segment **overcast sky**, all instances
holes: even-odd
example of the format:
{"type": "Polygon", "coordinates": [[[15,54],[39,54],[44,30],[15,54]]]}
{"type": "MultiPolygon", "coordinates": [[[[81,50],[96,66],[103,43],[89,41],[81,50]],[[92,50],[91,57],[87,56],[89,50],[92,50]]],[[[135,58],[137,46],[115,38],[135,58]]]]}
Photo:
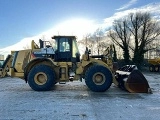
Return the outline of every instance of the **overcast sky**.
{"type": "Polygon", "coordinates": [[[80,25],[75,27],[80,30],[76,32],[86,31],[84,30],[91,28],[91,25],[87,26],[88,23],[84,21],[87,20],[91,23],[98,26],[98,25],[105,24],[105,25],[110,24],[113,20],[122,16],[129,13],[130,11],[134,11],[138,9],[147,10],[151,11],[153,14],[156,10],[156,14],[160,13],[160,4],[159,0],[0,0],[0,49],[10,46],[17,43],[23,39],[35,36],[41,34],[46,31],[53,29],[60,34],[62,29],[68,30],[72,29],[72,33],[75,30],[71,28],[76,24],[80,25]],[[84,22],[77,22],[75,21],[82,20],[83,18],[84,22]],[[61,26],[61,29],[58,29],[57,25],[61,26]],[[68,26],[65,25],[68,24],[68,26]]]}

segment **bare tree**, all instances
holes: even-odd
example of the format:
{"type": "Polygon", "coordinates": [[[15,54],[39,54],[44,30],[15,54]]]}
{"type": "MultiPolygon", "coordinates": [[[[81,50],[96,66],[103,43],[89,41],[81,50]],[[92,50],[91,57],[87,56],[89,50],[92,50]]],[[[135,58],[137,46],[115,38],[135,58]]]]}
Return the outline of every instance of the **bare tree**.
{"type": "Polygon", "coordinates": [[[128,26],[128,21],[126,19],[122,19],[120,20],[114,21],[113,26],[113,30],[110,30],[108,36],[109,37],[111,38],[113,42],[121,48],[122,48],[123,52],[123,56],[126,64],[130,63],[129,62],[130,55],[129,54],[129,47],[130,37],[131,35],[129,30],[127,26],[128,26]]]}
{"type": "Polygon", "coordinates": [[[89,50],[90,48],[92,53],[91,54],[93,53],[94,45],[95,44],[93,39],[91,37],[92,35],[88,33],[84,35],[82,40],[78,41],[78,43],[83,45],[84,46],[89,48],[89,50]]]}
{"type": "Polygon", "coordinates": [[[104,50],[106,50],[109,45],[110,44],[106,42],[106,39],[104,42],[103,38],[99,43],[98,47],[99,51],[99,54],[103,54],[104,50]]]}
{"type": "Polygon", "coordinates": [[[113,57],[113,61],[116,62],[117,62],[118,58],[117,60],[117,52],[115,48],[115,45],[113,45],[113,53],[114,51],[113,57]]]}
{"type": "Polygon", "coordinates": [[[137,65],[139,66],[143,61],[144,57],[144,53],[152,49],[154,49],[154,47],[149,47],[152,42],[160,35],[159,23],[154,19],[153,18],[150,13],[144,13],[138,12],[136,13],[131,13],[125,18],[121,20],[115,21],[113,25],[113,30],[110,30],[109,35],[108,35],[113,41],[116,44],[122,48],[124,53],[123,56],[125,60],[126,63],[128,63],[129,59],[129,48],[132,50],[133,54],[133,62],[137,65]]]}
{"type": "Polygon", "coordinates": [[[84,38],[85,44],[85,46],[90,48],[91,46],[92,48],[92,43],[90,38],[91,36],[88,32],[86,35],[85,33],[83,40],[84,38]]]}
{"type": "Polygon", "coordinates": [[[96,48],[98,55],[100,54],[100,50],[102,46],[100,42],[101,41],[102,41],[103,36],[104,38],[104,33],[102,29],[100,28],[98,28],[94,33],[92,36],[92,39],[96,42],[96,46],[97,50],[96,48]]]}
{"type": "Polygon", "coordinates": [[[151,14],[147,13],[144,13],[138,12],[134,14],[132,12],[129,16],[130,20],[130,26],[128,26],[129,29],[134,39],[134,47],[130,47],[134,53],[133,60],[134,63],[138,65],[140,65],[142,62],[144,58],[144,53],[152,49],[155,49],[152,47],[148,47],[160,34],[160,27],[158,22],[152,18],[151,14]]]}

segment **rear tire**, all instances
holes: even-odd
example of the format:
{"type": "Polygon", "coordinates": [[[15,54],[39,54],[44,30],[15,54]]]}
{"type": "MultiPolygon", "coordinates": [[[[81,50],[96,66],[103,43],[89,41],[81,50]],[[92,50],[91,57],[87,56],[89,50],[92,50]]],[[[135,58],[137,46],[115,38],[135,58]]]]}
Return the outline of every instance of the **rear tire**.
{"type": "Polygon", "coordinates": [[[56,81],[56,76],[54,70],[50,67],[46,65],[38,65],[34,67],[30,70],[30,71],[27,78],[28,79],[28,83],[31,88],[36,91],[47,91],[51,89],[54,85],[56,83],[55,79],[56,81]]]}
{"type": "Polygon", "coordinates": [[[85,78],[85,82],[89,89],[95,92],[103,92],[109,89],[112,83],[112,72],[111,74],[110,70],[103,66],[99,65],[94,65],[90,67],[89,67],[87,71],[86,70],[85,78]]]}

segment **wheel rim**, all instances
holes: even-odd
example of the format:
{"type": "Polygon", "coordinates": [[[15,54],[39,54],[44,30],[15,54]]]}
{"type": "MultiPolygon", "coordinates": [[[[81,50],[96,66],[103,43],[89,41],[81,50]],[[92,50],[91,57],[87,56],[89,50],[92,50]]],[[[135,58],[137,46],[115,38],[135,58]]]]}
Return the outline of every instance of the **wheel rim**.
{"type": "Polygon", "coordinates": [[[153,71],[153,67],[148,68],[151,70],[149,71],[153,71]]]}
{"type": "Polygon", "coordinates": [[[104,84],[106,77],[105,79],[105,75],[99,72],[94,74],[92,80],[93,78],[93,82],[97,85],[101,85],[104,84]]]}
{"type": "Polygon", "coordinates": [[[39,85],[44,85],[47,81],[47,77],[45,73],[41,72],[37,73],[34,77],[35,83],[39,85]]]}
{"type": "Polygon", "coordinates": [[[156,71],[158,71],[158,67],[156,65],[155,70],[156,71]]]}

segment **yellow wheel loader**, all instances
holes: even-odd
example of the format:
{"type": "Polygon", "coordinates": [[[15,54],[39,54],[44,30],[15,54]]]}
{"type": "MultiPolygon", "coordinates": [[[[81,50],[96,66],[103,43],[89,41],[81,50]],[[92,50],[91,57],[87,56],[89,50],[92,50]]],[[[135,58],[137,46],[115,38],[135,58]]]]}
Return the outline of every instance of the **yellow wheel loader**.
{"type": "Polygon", "coordinates": [[[149,71],[152,72],[159,72],[160,68],[160,56],[159,58],[149,59],[148,58],[149,67],[149,71]]]}
{"type": "MultiPolygon", "coordinates": [[[[119,78],[115,76],[115,70],[113,69],[114,65],[113,66],[111,51],[112,45],[110,48],[105,50],[103,55],[91,55],[87,47],[86,50],[80,59],[80,54],[77,46],[76,37],[74,36],[54,36],[51,38],[55,40],[55,48],[52,47],[52,45],[46,45],[45,41],[40,40],[40,44],[39,46],[32,42],[32,49],[27,50],[15,51],[13,57],[12,61],[12,65],[10,68],[10,75],[13,77],[18,77],[24,79],[34,91],[47,91],[51,89],[56,83],[64,83],[69,81],[80,80],[84,79],[86,84],[91,91],[98,92],[103,92],[109,89],[113,82],[116,86],[120,85],[119,78]]],[[[136,92],[135,87],[134,89],[135,84],[126,83],[124,84],[128,84],[125,89],[132,89],[128,92],[136,92]]],[[[148,92],[149,86],[145,86],[145,90],[139,91],[137,92],[148,92]]],[[[147,80],[143,80],[143,84],[148,85],[147,80]]],[[[126,77],[128,77],[132,74],[130,74],[126,77]]],[[[129,78],[132,79],[132,77],[129,78]]]]}

